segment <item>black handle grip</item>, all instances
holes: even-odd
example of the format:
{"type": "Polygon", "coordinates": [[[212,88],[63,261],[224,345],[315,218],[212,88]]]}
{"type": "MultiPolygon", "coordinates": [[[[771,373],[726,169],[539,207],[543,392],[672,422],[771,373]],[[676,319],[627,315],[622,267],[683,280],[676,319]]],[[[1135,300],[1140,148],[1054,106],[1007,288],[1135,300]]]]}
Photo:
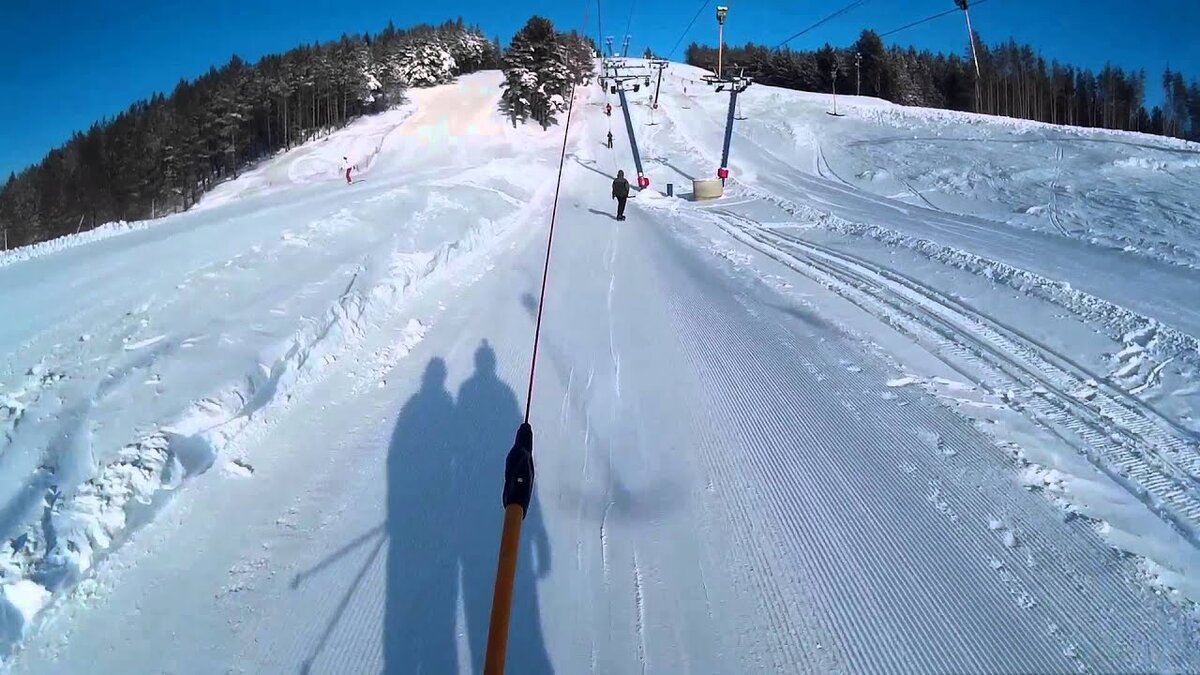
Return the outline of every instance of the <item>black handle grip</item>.
{"type": "Polygon", "coordinates": [[[518,428],[514,444],[506,457],[505,478],[502,500],[505,507],[516,504],[521,506],[523,515],[527,513],[531,501],[535,474],[533,456],[533,428],[526,422],[518,428]]]}

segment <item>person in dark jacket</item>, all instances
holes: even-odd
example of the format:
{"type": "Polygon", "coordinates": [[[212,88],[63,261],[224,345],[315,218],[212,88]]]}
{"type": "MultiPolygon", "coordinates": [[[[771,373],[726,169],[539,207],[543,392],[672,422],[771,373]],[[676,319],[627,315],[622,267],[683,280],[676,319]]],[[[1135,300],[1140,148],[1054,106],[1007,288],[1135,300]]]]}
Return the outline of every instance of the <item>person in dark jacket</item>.
{"type": "Polygon", "coordinates": [[[612,185],[612,198],[617,200],[618,204],[616,218],[619,222],[626,219],[624,213],[630,189],[630,184],[624,176],[623,170],[620,170],[612,185]]]}

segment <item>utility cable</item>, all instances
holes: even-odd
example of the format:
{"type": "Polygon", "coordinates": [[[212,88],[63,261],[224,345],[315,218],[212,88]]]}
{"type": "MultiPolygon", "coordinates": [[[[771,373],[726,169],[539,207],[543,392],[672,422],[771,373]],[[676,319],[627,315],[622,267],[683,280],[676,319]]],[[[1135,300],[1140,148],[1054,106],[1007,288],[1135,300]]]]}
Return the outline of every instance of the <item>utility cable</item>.
{"type": "MultiPolygon", "coordinates": [[[[925,18],[886,32],[879,35],[880,38],[886,37],[905,30],[962,10],[956,7],[951,9],[935,14],[925,18]]],[[[988,0],[977,0],[970,5],[974,7],[988,2],[988,0]]]]}
{"type": "Polygon", "coordinates": [[[854,0],[854,1],[806,28],[796,33],[784,40],[775,47],[779,50],[789,42],[821,26],[830,21],[870,2],[870,0],[854,0]]]}

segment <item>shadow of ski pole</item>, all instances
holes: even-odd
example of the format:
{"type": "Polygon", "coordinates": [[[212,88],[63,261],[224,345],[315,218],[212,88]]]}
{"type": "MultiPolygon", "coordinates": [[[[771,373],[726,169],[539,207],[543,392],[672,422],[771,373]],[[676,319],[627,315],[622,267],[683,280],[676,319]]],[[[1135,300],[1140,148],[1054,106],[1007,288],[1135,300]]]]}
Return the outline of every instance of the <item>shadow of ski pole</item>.
{"type": "Polygon", "coordinates": [[[380,524],[361,535],[332,553],[315,565],[295,575],[290,583],[290,588],[295,590],[308,578],[315,575],[352,551],[377,536],[382,538],[384,534],[384,525],[380,524]]]}

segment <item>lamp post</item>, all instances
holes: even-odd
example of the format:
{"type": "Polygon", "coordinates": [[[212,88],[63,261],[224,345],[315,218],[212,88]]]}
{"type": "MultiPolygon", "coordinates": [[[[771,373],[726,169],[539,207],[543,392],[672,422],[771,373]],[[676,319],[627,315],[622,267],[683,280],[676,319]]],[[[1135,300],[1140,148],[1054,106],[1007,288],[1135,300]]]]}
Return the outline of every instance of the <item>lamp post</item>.
{"type": "Polygon", "coordinates": [[[723,52],[723,29],[728,11],[728,7],[719,5],[716,9],[716,16],[719,26],[718,66],[716,74],[719,79],[723,74],[722,66],[723,52]]]}
{"type": "Polygon", "coordinates": [[[855,54],[856,82],[856,95],[861,97],[861,53],[857,52],[855,54]]]}

